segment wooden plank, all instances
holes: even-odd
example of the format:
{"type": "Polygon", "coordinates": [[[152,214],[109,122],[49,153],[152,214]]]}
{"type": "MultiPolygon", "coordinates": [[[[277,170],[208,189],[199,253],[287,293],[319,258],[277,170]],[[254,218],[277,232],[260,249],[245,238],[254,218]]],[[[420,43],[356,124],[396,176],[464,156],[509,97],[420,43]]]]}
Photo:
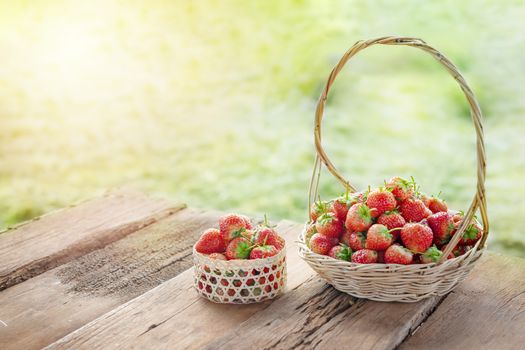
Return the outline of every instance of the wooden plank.
{"type": "Polygon", "coordinates": [[[0,292],[0,348],[5,350],[10,349],[39,349],[49,344],[118,306],[184,271],[191,266],[191,247],[203,230],[216,224],[221,213],[191,209],[185,209],[134,233],[101,249],[82,256],[68,263],[0,292]]]}
{"type": "Polygon", "coordinates": [[[81,204],[77,206],[56,212],[52,215],[47,215],[0,234],[0,290],[21,282],[87,253],[100,248],[158,220],[183,207],[179,205],[174,205],[165,200],[154,199],[139,193],[127,191],[119,191],[81,204]]]}
{"type": "Polygon", "coordinates": [[[355,298],[340,292],[329,286],[318,276],[314,276],[305,283],[248,320],[207,347],[211,349],[249,349],[253,348],[304,349],[348,349],[349,347],[359,349],[391,349],[396,347],[406,336],[413,329],[430,313],[439,301],[438,297],[411,304],[374,302],[355,298]]]}
{"type": "MultiPolygon", "coordinates": [[[[214,341],[221,335],[237,326],[254,314],[271,305],[270,301],[258,304],[246,305],[222,305],[209,302],[199,297],[193,288],[193,271],[190,269],[150,291],[113,310],[60,340],[49,346],[49,349],[82,349],[105,348],[200,348],[214,341]]],[[[296,239],[302,225],[282,221],[277,228],[287,240],[288,289],[293,289],[314,274],[299,258],[292,242],[296,239]]]]}
{"type": "Polygon", "coordinates": [[[494,253],[486,253],[464,282],[444,299],[441,305],[421,326],[415,333],[402,344],[401,349],[419,349],[423,348],[442,349],[524,349],[525,340],[525,259],[498,255],[494,253]]]}

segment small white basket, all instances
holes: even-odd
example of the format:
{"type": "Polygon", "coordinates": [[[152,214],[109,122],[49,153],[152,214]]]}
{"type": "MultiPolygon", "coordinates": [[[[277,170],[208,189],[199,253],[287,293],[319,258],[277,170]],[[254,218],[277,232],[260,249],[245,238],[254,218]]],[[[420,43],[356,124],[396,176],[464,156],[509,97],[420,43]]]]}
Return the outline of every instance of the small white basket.
{"type": "Polygon", "coordinates": [[[206,255],[198,253],[193,247],[194,271],[194,287],[200,295],[215,303],[246,304],[259,302],[274,298],[284,290],[287,278],[286,259],[286,252],[284,247],[277,255],[268,258],[248,260],[226,260],[211,259],[206,255]]]}

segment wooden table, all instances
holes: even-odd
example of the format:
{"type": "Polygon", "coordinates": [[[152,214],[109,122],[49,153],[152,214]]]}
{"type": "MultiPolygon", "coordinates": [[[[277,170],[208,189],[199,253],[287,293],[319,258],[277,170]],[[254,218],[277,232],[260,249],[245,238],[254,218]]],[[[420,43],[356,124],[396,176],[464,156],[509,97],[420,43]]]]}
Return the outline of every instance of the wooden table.
{"type": "Polygon", "coordinates": [[[249,349],[266,348],[293,349],[381,349],[398,347],[402,349],[525,349],[525,260],[487,253],[466,280],[446,297],[436,297],[414,304],[382,303],[357,299],[337,291],[320,279],[298,256],[293,242],[301,229],[301,224],[288,221],[280,221],[277,228],[288,241],[288,284],[286,293],[275,300],[253,305],[218,305],[199,298],[193,288],[191,247],[203,229],[216,225],[221,212],[188,208],[138,193],[119,191],[42,217],[0,234],[0,349],[99,349],[103,348],[172,349],[249,349]]]}

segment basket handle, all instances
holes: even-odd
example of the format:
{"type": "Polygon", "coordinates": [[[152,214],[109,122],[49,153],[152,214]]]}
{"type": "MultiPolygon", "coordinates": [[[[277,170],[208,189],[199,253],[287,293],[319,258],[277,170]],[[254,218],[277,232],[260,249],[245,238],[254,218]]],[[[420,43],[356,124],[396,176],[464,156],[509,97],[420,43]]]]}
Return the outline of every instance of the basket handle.
{"type": "Polygon", "coordinates": [[[418,38],[402,37],[395,37],[391,36],[356,42],[342,57],[330,74],[318,102],[315,115],[315,126],[314,131],[316,154],[312,176],[309,188],[309,208],[317,197],[322,163],[323,163],[336,179],[350,192],[356,192],[355,187],[340,174],[327,155],[321,143],[321,124],[328,93],[337,76],[347,62],[360,51],[366,48],[377,44],[386,45],[404,45],[418,48],[428,53],[444,66],[457,82],[462,90],[468,102],[476,134],[477,158],[477,190],[468,210],[464,216],[464,220],[447,246],[439,263],[443,262],[459,241],[478,209],[481,215],[483,226],[483,235],[481,239],[480,247],[484,246],[488,235],[489,229],[484,182],[486,173],[486,160],[481,110],[474,94],[463,77],[453,63],[437,50],[418,38]]]}

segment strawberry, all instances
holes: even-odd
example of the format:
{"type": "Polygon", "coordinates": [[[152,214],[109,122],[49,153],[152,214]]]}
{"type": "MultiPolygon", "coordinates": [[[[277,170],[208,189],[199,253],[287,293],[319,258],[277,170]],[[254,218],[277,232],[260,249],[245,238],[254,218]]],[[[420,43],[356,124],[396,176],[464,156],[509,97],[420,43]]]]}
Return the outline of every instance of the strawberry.
{"type": "Polygon", "coordinates": [[[327,212],[318,217],[316,223],[316,228],[318,232],[328,237],[332,237],[339,238],[343,232],[343,223],[339,220],[335,214],[331,212],[327,212]]]}
{"type": "Polygon", "coordinates": [[[219,225],[221,234],[226,244],[235,238],[242,236],[247,230],[251,229],[251,225],[248,218],[242,215],[232,214],[227,215],[223,216],[219,219],[219,225]]]}
{"type": "Polygon", "coordinates": [[[260,246],[253,248],[250,254],[250,259],[261,259],[270,257],[275,255],[279,252],[278,251],[274,246],[270,245],[263,245],[265,246],[260,246]]]}
{"type": "Polygon", "coordinates": [[[333,246],[338,245],[340,242],[339,238],[335,237],[330,237],[326,236],[329,241],[332,245],[333,246]]]}
{"type": "Polygon", "coordinates": [[[451,215],[453,223],[455,224],[463,219],[464,215],[464,213],[462,212],[458,212],[450,210],[448,212],[450,216],[451,215]]]}
{"type": "Polygon", "coordinates": [[[209,258],[213,259],[222,260],[227,260],[226,256],[220,253],[211,253],[213,254],[209,254],[209,258]]]}
{"type": "Polygon", "coordinates": [[[431,245],[433,240],[433,233],[431,229],[426,225],[419,223],[408,223],[402,228],[401,233],[401,238],[404,245],[413,252],[418,253],[422,253],[426,251],[431,245]]]}
{"type": "Polygon", "coordinates": [[[228,260],[239,259],[247,259],[250,255],[252,248],[250,241],[243,237],[237,237],[230,241],[226,249],[226,256],[228,260]]]}
{"type": "Polygon", "coordinates": [[[351,257],[352,251],[349,247],[343,244],[339,245],[337,245],[331,248],[328,255],[333,258],[336,259],[340,260],[349,261],[351,257]]]}
{"type": "Polygon", "coordinates": [[[346,202],[345,202],[341,200],[343,199],[339,198],[333,202],[332,206],[332,210],[333,212],[339,220],[344,221],[348,212],[349,207],[347,207],[346,202]]]}
{"type": "Polygon", "coordinates": [[[394,210],[397,206],[397,202],[394,196],[390,191],[382,189],[378,189],[370,192],[367,197],[366,204],[371,210],[373,217],[377,217],[386,212],[394,210]]]}
{"type": "Polygon", "coordinates": [[[354,252],[362,249],[365,249],[366,243],[366,236],[364,233],[358,232],[356,233],[350,233],[348,239],[348,244],[354,252]]]}
{"type": "MultiPolygon", "coordinates": [[[[462,246],[469,245],[473,245],[481,238],[483,230],[481,226],[476,222],[474,222],[468,226],[465,230],[463,234],[463,237],[459,240],[458,244],[462,246]]],[[[461,221],[457,221],[459,222],[455,223],[455,229],[459,228],[461,221]]]]}
{"type": "Polygon", "coordinates": [[[353,253],[351,257],[351,261],[355,263],[368,264],[372,263],[376,263],[378,259],[378,254],[376,251],[368,249],[363,249],[353,253]]]}
{"type": "Polygon", "coordinates": [[[247,229],[251,229],[252,227],[251,220],[248,216],[242,215],[239,216],[242,218],[243,218],[246,224],[246,227],[247,229]]]}
{"type": "Polygon", "coordinates": [[[378,263],[382,263],[386,262],[384,260],[385,251],[377,251],[378,257],[377,261],[378,263]]]}
{"type": "Polygon", "coordinates": [[[327,237],[319,233],[316,233],[311,237],[310,242],[310,249],[315,253],[323,255],[327,255],[332,247],[334,246],[333,241],[332,241],[327,237]]]}
{"type": "Polygon", "coordinates": [[[455,228],[454,224],[450,215],[446,212],[439,212],[431,215],[427,218],[428,226],[432,229],[434,236],[434,243],[438,245],[443,245],[447,243],[450,239],[455,228]]]}
{"type": "Polygon", "coordinates": [[[419,258],[420,262],[424,264],[427,263],[434,263],[439,261],[439,260],[443,254],[442,250],[441,252],[435,245],[426,250],[419,258]]]}
{"type": "MultiPolygon", "coordinates": [[[[447,257],[447,259],[452,259],[458,257],[462,255],[471,249],[472,249],[472,246],[465,246],[457,245],[451,252],[447,257]]],[[[446,245],[442,247],[442,251],[444,252],[446,250],[447,246],[448,245],[446,245]]]]}
{"type": "Polygon", "coordinates": [[[308,247],[309,247],[309,242],[312,236],[316,233],[317,233],[316,225],[313,223],[314,224],[309,224],[307,228],[306,227],[305,237],[305,241],[308,247]]]}
{"type": "Polygon", "coordinates": [[[398,228],[402,228],[406,222],[402,215],[395,211],[391,211],[383,214],[377,219],[377,223],[384,225],[390,230],[392,235],[394,236],[395,240],[397,240],[400,230],[392,230],[398,228]]]}
{"type": "Polygon", "coordinates": [[[362,201],[362,193],[358,193],[348,194],[348,193],[334,200],[332,204],[332,210],[336,215],[340,221],[344,222],[346,218],[349,208],[356,203],[362,201]]]}
{"type": "Polygon", "coordinates": [[[362,203],[355,203],[349,210],[346,219],[345,224],[346,228],[350,231],[355,232],[359,232],[366,231],[372,224],[372,216],[370,208],[366,204],[362,203]]]}
{"type": "Polygon", "coordinates": [[[196,251],[203,254],[220,253],[226,249],[226,245],[219,230],[215,229],[209,229],[204,231],[195,246],[196,251]]]}
{"type": "Polygon", "coordinates": [[[420,199],[409,198],[401,203],[399,208],[400,212],[404,219],[408,222],[418,222],[428,217],[432,213],[424,204],[420,199]]]}
{"type": "Polygon", "coordinates": [[[313,203],[310,210],[310,218],[312,222],[315,222],[319,216],[329,211],[331,207],[330,203],[323,201],[320,200],[313,203]]]}
{"type": "Polygon", "coordinates": [[[285,241],[273,228],[261,226],[255,232],[252,239],[253,243],[260,246],[263,245],[271,245],[275,247],[279,252],[285,245],[285,241]]]}
{"type": "Polygon", "coordinates": [[[409,181],[399,177],[394,177],[386,183],[386,189],[391,191],[395,198],[399,203],[405,201],[413,195],[415,185],[414,181],[409,181]]]}
{"type": "Polygon", "coordinates": [[[341,235],[340,242],[348,246],[350,246],[349,241],[350,235],[353,234],[349,231],[345,229],[342,236],[341,235]]]}
{"type": "Polygon", "coordinates": [[[394,236],[391,234],[386,226],[379,224],[373,224],[369,229],[367,233],[366,242],[365,248],[379,251],[386,250],[389,246],[393,244],[394,240],[394,236]]]}
{"type": "Polygon", "coordinates": [[[431,196],[433,197],[428,197],[424,196],[426,197],[422,197],[422,200],[427,207],[434,213],[443,212],[447,212],[448,208],[445,202],[441,199],[437,197],[431,196]]]}
{"type": "Polygon", "coordinates": [[[384,256],[384,262],[388,264],[399,264],[408,265],[413,263],[414,257],[412,252],[406,248],[398,244],[393,244],[385,251],[384,256]]]}

